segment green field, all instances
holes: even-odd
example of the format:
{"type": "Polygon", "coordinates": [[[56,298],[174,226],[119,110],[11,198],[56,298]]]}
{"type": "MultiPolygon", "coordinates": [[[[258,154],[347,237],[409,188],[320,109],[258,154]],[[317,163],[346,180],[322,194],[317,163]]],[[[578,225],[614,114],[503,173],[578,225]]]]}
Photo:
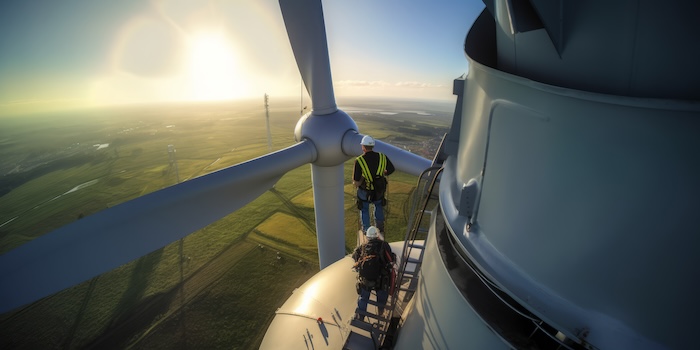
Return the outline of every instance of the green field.
{"type": "MultiPolygon", "coordinates": [[[[309,166],[303,166],[286,174],[272,189],[238,211],[180,240],[112,271],[10,313],[0,315],[0,348],[177,348],[179,347],[256,349],[275,311],[294,290],[318,270],[313,205],[309,166]]],[[[5,252],[56,228],[119,203],[174,184],[192,178],[268,153],[262,100],[245,103],[153,106],[76,112],[71,114],[0,119],[0,154],[2,158],[0,187],[0,252],[5,252]],[[167,148],[171,143],[177,150],[177,173],[170,162],[167,148]]],[[[430,158],[448,125],[449,110],[429,109],[430,117],[414,113],[419,107],[400,104],[380,105],[365,103],[365,111],[350,113],[362,131],[430,158]],[[387,116],[369,109],[392,110],[399,114],[387,116]]],[[[417,178],[398,172],[390,177],[387,225],[387,240],[402,240],[408,214],[406,204],[417,178]]],[[[292,131],[298,119],[298,104],[270,100],[273,151],[294,144],[292,131]]],[[[354,191],[349,184],[345,188],[346,228],[346,251],[353,249],[360,218],[354,206],[354,191]]],[[[352,163],[351,159],[344,165],[348,184],[352,163]]]]}

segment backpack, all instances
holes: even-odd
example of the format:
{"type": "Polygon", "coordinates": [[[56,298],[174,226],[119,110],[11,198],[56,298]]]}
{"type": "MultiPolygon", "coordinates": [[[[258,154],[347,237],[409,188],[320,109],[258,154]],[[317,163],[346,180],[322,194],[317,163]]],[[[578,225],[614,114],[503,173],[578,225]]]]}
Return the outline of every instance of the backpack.
{"type": "Polygon", "coordinates": [[[363,248],[360,257],[357,262],[357,266],[360,278],[367,282],[378,282],[389,265],[384,256],[385,255],[384,242],[379,240],[370,240],[363,248]]]}

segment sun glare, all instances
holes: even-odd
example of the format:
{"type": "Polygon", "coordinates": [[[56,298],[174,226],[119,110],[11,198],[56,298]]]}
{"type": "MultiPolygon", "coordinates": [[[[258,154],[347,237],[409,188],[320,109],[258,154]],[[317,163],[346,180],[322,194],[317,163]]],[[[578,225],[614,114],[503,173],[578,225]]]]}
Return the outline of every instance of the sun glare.
{"type": "Polygon", "coordinates": [[[189,41],[189,78],[191,83],[190,90],[190,97],[195,100],[222,100],[239,98],[245,96],[245,82],[244,75],[232,44],[223,34],[207,32],[192,36],[189,41]]]}

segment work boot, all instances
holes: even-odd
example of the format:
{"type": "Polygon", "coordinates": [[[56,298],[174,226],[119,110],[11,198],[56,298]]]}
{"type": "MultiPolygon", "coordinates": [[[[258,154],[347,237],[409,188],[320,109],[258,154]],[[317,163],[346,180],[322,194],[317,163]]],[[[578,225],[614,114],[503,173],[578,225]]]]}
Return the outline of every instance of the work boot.
{"type": "Polygon", "coordinates": [[[379,232],[384,233],[384,222],[377,222],[377,226],[376,226],[379,231],[379,232]]]}

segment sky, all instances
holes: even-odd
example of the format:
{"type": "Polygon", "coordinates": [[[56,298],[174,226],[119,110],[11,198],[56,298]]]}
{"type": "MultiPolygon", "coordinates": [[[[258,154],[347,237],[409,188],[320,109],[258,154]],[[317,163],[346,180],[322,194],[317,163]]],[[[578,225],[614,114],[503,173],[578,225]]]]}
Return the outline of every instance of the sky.
{"type": "MultiPolygon", "coordinates": [[[[301,93],[301,80],[286,33],[277,0],[119,0],[3,0],[0,4],[0,116],[68,109],[126,104],[245,99],[264,95],[298,97],[301,93]]],[[[328,0],[323,3],[335,94],[337,98],[362,96],[425,99],[452,99],[452,81],[468,71],[468,64],[463,51],[463,42],[469,28],[484,6],[479,0],[328,0]]]]}

